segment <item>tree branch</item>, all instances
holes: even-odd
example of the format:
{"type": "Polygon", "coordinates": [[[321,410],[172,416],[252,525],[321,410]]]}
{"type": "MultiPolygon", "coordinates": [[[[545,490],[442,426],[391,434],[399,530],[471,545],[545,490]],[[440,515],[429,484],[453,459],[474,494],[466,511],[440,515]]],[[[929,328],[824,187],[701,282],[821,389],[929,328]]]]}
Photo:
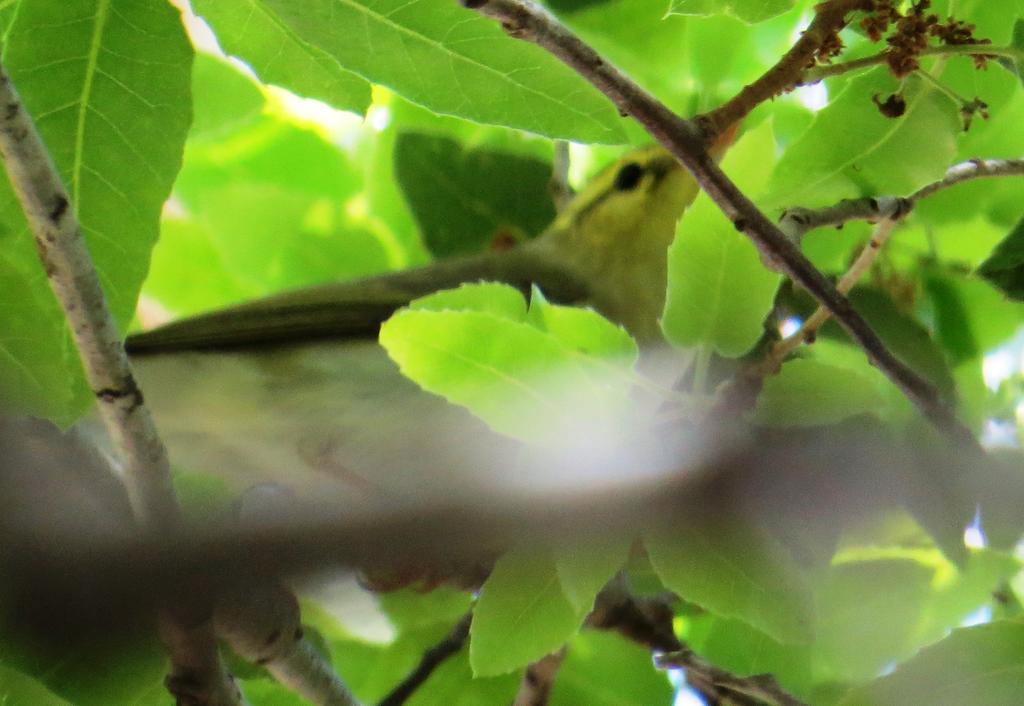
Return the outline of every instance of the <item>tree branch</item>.
{"type": "Polygon", "coordinates": [[[597,596],[593,609],[586,619],[585,625],[592,628],[617,632],[628,639],[652,651],[671,652],[681,649],[681,644],[675,634],[673,624],[674,617],[673,606],[679,599],[672,593],[649,597],[638,597],[631,592],[625,574],[618,574],[597,596]]]}
{"type": "MultiPolygon", "coordinates": [[[[801,326],[799,330],[774,345],[755,370],[761,377],[778,372],[786,357],[804,343],[813,343],[820,328],[829,318],[828,311],[819,306],[815,311],[801,326]]],[[[837,284],[837,289],[844,294],[848,294],[873,263],[897,223],[897,217],[887,217],[877,225],[871,237],[862,249],[857,258],[837,284]]]]}
{"type": "MultiPolygon", "coordinates": [[[[949,169],[943,179],[924,186],[907,197],[887,197],[844,200],[833,206],[820,209],[792,208],[783,214],[779,227],[797,242],[807,232],[819,227],[838,226],[853,220],[879,221],[875,231],[854,262],[837,284],[837,290],[844,294],[849,292],[873,263],[897,223],[905,218],[919,201],[943,190],[973,179],[1024,175],[1024,160],[973,160],[955,165],[949,169]]],[[[799,330],[774,346],[762,362],[754,368],[753,373],[763,376],[777,372],[787,356],[804,342],[813,342],[819,329],[829,319],[829,313],[820,306],[803,324],[799,330]]]]}
{"type": "Polygon", "coordinates": [[[945,189],[973,179],[1009,176],[1024,176],[1024,159],[1004,160],[981,160],[975,159],[955,165],[948,170],[942,179],[922,187],[908,197],[907,200],[914,204],[945,189]]]}
{"type": "Polygon", "coordinates": [[[1010,176],[1024,176],[1024,160],[984,160],[974,159],[950,167],[942,179],[924,186],[906,197],[882,196],[843,200],[832,206],[816,209],[797,207],[787,209],[780,219],[779,228],[797,244],[808,231],[823,227],[837,227],[854,220],[878,221],[886,219],[901,220],[907,216],[918,202],[948,188],[974,179],[1010,176]]]}
{"type": "MultiPolygon", "coordinates": [[[[171,482],[167,454],[135,380],[82,235],[77,217],[56,168],[4,67],[0,64],[0,150],[11,184],[22,206],[47,277],[64,312],[105,425],[123,465],[125,483],[137,522],[152,535],[179,528],[180,512],[171,482]]],[[[166,683],[180,704],[228,705],[240,703],[239,691],[219,659],[216,643],[205,609],[189,606],[161,613],[161,632],[171,659],[171,673],[166,683]]]]}
{"type": "Polygon", "coordinates": [[[320,706],[359,706],[359,702],[335,673],[333,667],[304,637],[298,601],[292,591],[278,581],[255,580],[238,583],[236,589],[223,592],[215,611],[217,633],[227,641],[239,656],[254,664],[262,665],[282,684],[311,702],[320,706]]]}
{"type": "Polygon", "coordinates": [[[822,49],[835,40],[839,31],[846,26],[846,16],[853,11],[864,8],[865,0],[829,0],[816,6],[814,19],[796,42],[777,63],[753,83],[744,87],[737,95],[724,104],[712,111],[696,118],[697,123],[709,138],[719,135],[730,126],[741,120],[762,102],[769,100],[798,84],[809,67],[815,65],[822,49]]]}
{"type": "MultiPolygon", "coordinates": [[[[780,220],[780,228],[797,244],[807,232],[822,227],[837,227],[854,220],[878,221],[878,225],[869,241],[837,285],[839,292],[848,293],[872,264],[897,223],[907,217],[918,202],[943,190],[974,179],[1007,176],[1024,176],[1024,160],[972,160],[952,166],[940,180],[926,185],[906,197],[872,197],[844,200],[832,206],[819,209],[795,208],[787,209],[780,220]]],[[[773,346],[762,360],[745,369],[720,391],[714,414],[729,416],[750,408],[759,393],[761,379],[778,372],[786,357],[802,344],[813,342],[819,329],[830,318],[826,309],[819,307],[802,325],[799,330],[773,346]]]]}
{"type": "Polygon", "coordinates": [[[856,199],[845,199],[832,206],[819,209],[810,209],[798,207],[787,209],[780,219],[780,229],[795,242],[799,243],[806,233],[821,227],[837,227],[854,220],[876,221],[899,220],[906,216],[914,206],[910,199],[899,197],[868,197],[856,199]]]}
{"type": "Polygon", "coordinates": [[[426,651],[415,669],[386,696],[379,702],[378,706],[400,706],[406,702],[418,688],[424,684],[438,667],[446,660],[460,651],[467,640],[472,619],[472,611],[461,618],[451,631],[443,640],[426,651]]]}
{"type": "MultiPolygon", "coordinates": [[[[691,172],[697,182],[728,218],[757,245],[764,261],[790,277],[822,304],[865,352],[869,358],[951,441],[980,451],[975,437],[958,419],[935,387],[893,355],[867,323],[835,288],[786,237],[736,186],[721,170],[705,149],[704,134],[695,124],[678,116],[610,64],[555,19],[549,12],[530,0],[460,0],[464,5],[498,21],[511,36],[536,43],[567,64],[609,97],[624,115],[631,115],[691,172]]],[[[837,8],[848,8],[842,2],[837,8]]]]}
{"type": "Polygon", "coordinates": [[[689,649],[685,647],[677,651],[658,656],[654,659],[660,668],[678,668],[686,670],[687,680],[695,682],[695,686],[702,690],[707,686],[715,687],[731,693],[754,698],[757,702],[777,706],[806,706],[803,702],[792,696],[782,689],[771,675],[767,674],[740,677],[709,663],[689,649]]]}
{"type": "MultiPolygon", "coordinates": [[[[1006,58],[1018,62],[1024,62],[1024,49],[1010,46],[993,46],[985,44],[968,44],[964,45],[945,45],[926,48],[917,56],[993,56],[1006,58]]],[[[795,85],[802,86],[814,84],[830,77],[886,63],[888,59],[886,51],[874,55],[850,61],[806,68],[795,85]]]]}

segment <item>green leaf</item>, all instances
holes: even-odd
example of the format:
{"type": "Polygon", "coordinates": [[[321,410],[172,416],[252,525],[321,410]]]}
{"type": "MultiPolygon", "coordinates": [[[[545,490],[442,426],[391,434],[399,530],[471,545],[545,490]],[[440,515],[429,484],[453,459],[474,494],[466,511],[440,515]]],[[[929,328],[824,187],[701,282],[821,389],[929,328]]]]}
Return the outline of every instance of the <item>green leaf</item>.
{"type": "Polygon", "coordinates": [[[321,100],[337,108],[363,114],[371,103],[370,85],[362,78],[340,66],[337,61],[301,38],[259,0],[243,0],[227,3],[210,0],[198,0],[194,4],[195,11],[210,23],[216,32],[218,41],[227,53],[238,56],[247,62],[264,82],[282,86],[299,95],[321,100]]]}
{"type": "Polygon", "coordinates": [[[770,194],[764,199],[774,207],[830,205],[842,198],[863,195],[906,194],[923,185],[941,178],[956,155],[956,135],[961,128],[955,107],[946,96],[917,80],[909,80],[905,93],[907,108],[904,117],[893,119],[884,117],[872,101],[873,95],[883,97],[895,90],[896,84],[885,68],[878,68],[864,75],[851,79],[845,89],[824,109],[817,114],[810,128],[786,150],[772,174],[770,194]]]}
{"type": "Polygon", "coordinates": [[[468,148],[451,139],[416,133],[399,133],[395,148],[395,174],[431,252],[439,257],[485,250],[503,238],[517,242],[539,233],[556,216],[549,190],[551,165],[536,159],[488,149],[468,148]]]}
{"type": "Polygon", "coordinates": [[[524,666],[558,649],[578,630],[583,614],[574,608],[562,590],[554,562],[546,552],[517,549],[500,558],[483,586],[475,609],[471,628],[470,663],[475,676],[493,676],[503,674],[524,666]]]}
{"type": "Polygon", "coordinates": [[[577,611],[588,612],[592,609],[595,597],[626,563],[634,540],[628,536],[615,537],[594,535],[559,545],[553,552],[560,581],[566,595],[577,611]]]}
{"type": "Polygon", "coordinates": [[[390,269],[389,253],[377,234],[350,222],[343,210],[328,196],[317,196],[271,184],[239,182],[205,190],[202,195],[202,208],[196,215],[211,236],[212,243],[233,280],[240,283],[246,290],[262,294],[376,274],[390,269]]]}
{"type": "MultiPolygon", "coordinates": [[[[675,239],[668,251],[668,289],[662,327],[669,341],[678,346],[706,345],[725,357],[737,357],[748,351],[763,333],[762,321],[771,307],[781,275],[764,268],[755,246],[727,220],[703,192],[684,214],[677,226],[675,239]]],[[[774,158],[775,147],[770,123],[766,122],[742,138],[724,160],[723,169],[732,175],[741,189],[754,196],[762,192],[774,158]]]]}
{"type": "Polygon", "coordinates": [[[426,311],[472,311],[492,314],[499,317],[518,322],[526,321],[528,312],[526,303],[521,292],[507,284],[482,282],[474,284],[465,284],[453,289],[442,290],[417,299],[410,303],[409,308],[413,310],[426,311]]]}
{"type": "Polygon", "coordinates": [[[984,354],[1009,340],[1024,322],[1024,304],[1006,299],[1001,292],[983,280],[936,273],[928,273],[924,279],[924,285],[934,310],[935,338],[949,354],[954,364],[959,364],[984,354]]]}
{"type": "Polygon", "coordinates": [[[379,83],[436,112],[488,123],[523,129],[551,137],[587,142],[620,143],[624,138],[617,109],[583,79],[537,46],[508,38],[495,22],[444,0],[261,0],[261,5],[295,35],[336,59],[340,65],[375,83],[379,83]]]}
{"type": "Polygon", "coordinates": [[[569,348],[597,358],[615,360],[632,365],[637,362],[639,355],[638,345],[625,329],[600,316],[595,316],[593,311],[577,307],[552,304],[547,301],[538,287],[533,286],[528,316],[528,321],[539,329],[552,335],[564,345],[569,348]]]}
{"type": "Polygon", "coordinates": [[[751,24],[763,21],[788,11],[794,6],[796,0],[671,0],[669,14],[698,15],[727,14],[751,24]]]}
{"type": "Polygon", "coordinates": [[[1017,225],[998,245],[989,257],[978,269],[979,274],[998,288],[1011,298],[1020,301],[1024,301],[1024,219],[1017,225]]]}
{"type": "Polygon", "coordinates": [[[411,260],[409,249],[378,221],[347,206],[362,195],[363,179],[344,151],[311,127],[291,122],[286,115],[269,110],[263,91],[252,79],[227,62],[202,54],[198,55],[192,82],[198,120],[189,136],[183,166],[175,187],[175,207],[165,218],[167,233],[158,246],[145,292],[168,310],[180,314],[205,310],[288,289],[374,274],[394,268],[411,260]],[[185,287],[187,280],[202,286],[185,287]]]}
{"type": "MultiPolygon", "coordinates": [[[[917,372],[933,383],[944,394],[952,398],[954,387],[953,379],[947,360],[927,329],[915,318],[906,313],[886,294],[876,289],[865,287],[856,287],[849,295],[850,301],[877,333],[889,349],[917,372]]],[[[822,335],[852,343],[846,333],[831,318],[822,328],[822,335]]]]}
{"type": "MultiPolygon", "coordinates": [[[[672,107],[683,109],[686,113],[716,104],[717,100],[726,98],[725,91],[732,88],[731,82],[752,79],[762,67],[754,56],[754,45],[748,27],[730,17],[693,18],[676,15],[666,16],[664,3],[627,0],[609,0],[599,5],[576,9],[561,18],[608,60],[672,107]],[[715,61],[705,61],[709,51],[714,51],[715,61]]],[[[644,144],[651,141],[646,132],[626,123],[633,144],[644,144]]],[[[763,47],[766,53],[772,48],[763,47]]]]}
{"type": "Polygon", "coordinates": [[[589,631],[576,635],[569,644],[565,657],[560,667],[550,697],[550,705],[555,706],[645,706],[671,703],[674,690],[666,674],[655,668],[649,650],[613,632],[589,631]]]}
{"type": "Polygon", "coordinates": [[[814,611],[812,598],[802,572],[787,550],[770,537],[738,521],[720,517],[714,520],[693,521],[671,532],[661,532],[644,537],[652,564],[666,586],[685,600],[698,605],[716,615],[742,620],[781,643],[807,643],[813,636],[814,611]]]}
{"type": "Polygon", "coordinates": [[[975,180],[956,188],[943,191],[932,198],[921,202],[915,207],[914,216],[906,226],[899,229],[893,240],[895,247],[886,252],[895,267],[913,272],[920,261],[935,260],[951,265],[955,269],[975,269],[986,259],[1006,234],[1007,228],[985,216],[977,216],[974,211],[966,212],[963,205],[966,201],[976,205],[984,213],[1003,196],[1003,184],[990,180],[975,180]],[[970,221],[963,219],[974,215],[970,221]]]}
{"type": "MultiPolygon", "coordinates": [[[[122,331],[127,328],[158,232],[158,218],[181,162],[182,147],[191,115],[189,83],[193,51],[184,33],[178,11],[162,0],[70,0],[61,3],[22,2],[4,45],[4,63],[59,170],[77,214],[112,313],[122,331]]],[[[0,389],[13,408],[69,423],[91,403],[77,355],[65,331],[64,321],[43,275],[21,210],[4,178],[0,191],[0,210],[4,220],[0,243],[0,283],[9,303],[0,314],[0,389]]]]}
{"type": "Polygon", "coordinates": [[[844,562],[832,567],[817,590],[817,598],[819,634],[815,645],[818,658],[838,680],[862,681],[876,675],[887,663],[910,656],[917,646],[912,638],[931,596],[932,586],[937,580],[935,567],[909,558],[898,557],[844,562]]]}
{"type": "Polygon", "coordinates": [[[193,213],[217,210],[219,196],[211,193],[214,188],[239,187],[248,183],[271,184],[290,191],[331,199],[334,205],[340,205],[359,193],[363,181],[345,153],[313,129],[290,122],[282,116],[270,115],[260,87],[231,64],[200,53],[196,58],[196,71],[193,81],[193,90],[200,122],[189,135],[183,167],[175,186],[175,193],[193,213]]]}
{"type": "Polygon", "coordinates": [[[829,365],[811,359],[796,359],[784,364],[779,374],[766,379],[754,413],[754,422],[769,426],[814,426],[832,424],[857,415],[877,410],[885,401],[884,393],[878,388],[877,381],[850,370],[829,365]]]}
{"type": "Polygon", "coordinates": [[[440,622],[447,622],[454,626],[469,609],[471,604],[471,597],[468,593],[441,586],[428,592],[418,591],[408,588],[379,594],[377,598],[382,609],[396,626],[403,630],[421,627],[440,622]]]}
{"type": "MultiPolygon", "coordinates": [[[[1024,62],[1003,57],[999,59],[1000,64],[1018,78],[1024,84],[1024,62]]],[[[1024,19],[1018,18],[1014,24],[1011,43],[1012,46],[1018,49],[1024,49],[1024,19]]]]}
{"type": "Polygon", "coordinates": [[[15,670],[38,681],[55,696],[49,696],[54,701],[9,699],[6,703],[15,704],[56,706],[65,703],[57,697],[77,706],[102,706],[108,704],[123,704],[127,706],[149,706],[171,702],[163,682],[167,669],[166,655],[154,637],[146,642],[137,639],[107,640],[97,637],[87,645],[69,646],[41,645],[25,639],[14,642],[10,633],[0,635],[0,644],[4,657],[0,669],[0,703],[4,702],[4,683],[8,683],[15,694],[22,688],[34,690],[32,685],[16,683],[6,670],[15,670]]]}
{"type": "Polygon", "coordinates": [[[0,703],[15,705],[20,704],[31,704],[35,706],[70,706],[68,702],[54,694],[33,678],[0,663],[0,703]]]}
{"type": "Polygon", "coordinates": [[[506,285],[470,285],[425,299],[429,308],[442,301],[442,310],[425,309],[415,301],[411,308],[400,310],[381,326],[380,342],[405,375],[427,390],[467,408],[500,433],[532,442],[561,445],[568,434],[610,434],[625,408],[631,383],[627,374],[633,359],[606,360],[578,347],[594,339],[593,330],[620,331],[597,314],[584,310],[556,331],[544,331],[528,320],[520,320],[522,306],[509,307],[509,297],[522,297],[506,285]],[[448,308],[459,299],[460,310],[448,308]]]}
{"type": "Polygon", "coordinates": [[[199,140],[215,143],[230,137],[233,132],[257,121],[266,108],[267,101],[262,87],[250,76],[244,73],[235,65],[218,57],[201,52],[195,56],[192,75],[193,120],[189,133],[189,142],[194,143],[199,140]]]}
{"type": "Polygon", "coordinates": [[[1019,701],[1021,681],[1024,677],[1024,622],[1004,620],[974,627],[955,630],[949,637],[924,650],[897,668],[895,672],[849,694],[840,702],[842,706],[958,706],[965,704],[980,706],[1012,704],[1019,701]]]}
{"type": "Polygon", "coordinates": [[[796,645],[779,643],[741,620],[729,619],[709,613],[702,612],[692,616],[686,616],[682,619],[681,637],[690,648],[712,663],[741,677],[771,673],[784,689],[798,697],[808,696],[813,680],[813,665],[814,645],[796,645]]]}
{"type": "Polygon", "coordinates": [[[507,704],[512,703],[519,688],[521,677],[517,673],[486,677],[474,676],[468,652],[465,648],[447,660],[431,674],[430,678],[418,689],[408,701],[409,706],[435,706],[440,703],[449,706],[477,706],[483,704],[507,704]]]}
{"type": "MultiPolygon", "coordinates": [[[[151,267],[143,289],[143,305],[147,298],[157,301],[163,309],[177,318],[240,302],[258,296],[261,290],[252,288],[235,276],[225,262],[208,227],[202,223],[174,218],[165,218],[161,224],[161,236],[152,253],[151,267]]],[[[144,323],[148,323],[144,317],[140,316],[144,323]]],[[[142,313],[146,307],[140,307],[142,313]]]]}

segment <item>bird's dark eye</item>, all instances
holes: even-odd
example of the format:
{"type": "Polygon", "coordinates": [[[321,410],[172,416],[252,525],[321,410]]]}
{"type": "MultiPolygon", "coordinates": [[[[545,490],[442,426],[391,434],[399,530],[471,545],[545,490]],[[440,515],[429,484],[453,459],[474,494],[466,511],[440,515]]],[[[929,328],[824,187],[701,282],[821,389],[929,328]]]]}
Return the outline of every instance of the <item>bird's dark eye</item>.
{"type": "Polygon", "coordinates": [[[644,174],[644,170],[638,163],[631,162],[624,165],[618,172],[615,178],[614,187],[620,191],[629,191],[635,189],[639,184],[644,174]]]}

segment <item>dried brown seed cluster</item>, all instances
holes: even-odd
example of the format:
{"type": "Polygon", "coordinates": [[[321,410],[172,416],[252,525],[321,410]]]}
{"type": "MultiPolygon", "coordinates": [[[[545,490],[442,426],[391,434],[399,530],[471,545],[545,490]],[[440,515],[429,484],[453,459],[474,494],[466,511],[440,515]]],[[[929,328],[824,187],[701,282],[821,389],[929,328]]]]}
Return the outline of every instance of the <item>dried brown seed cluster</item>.
{"type": "MultiPolygon", "coordinates": [[[[975,38],[975,25],[950,17],[943,23],[937,14],[928,12],[931,6],[931,0],[918,0],[904,13],[899,10],[896,0],[868,0],[869,8],[860,25],[872,41],[880,41],[884,37],[888,46],[885,52],[888,65],[896,78],[902,78],[920,68],[919,57],[928,47],[933,38],[946,45],[961,45],[988,44],[989,40],[975,38]]],[[[979,54],[973,56],[977,68],[984,68],[990,56],[979,54]]]]}
{"type": "Polygon", "coordinates": [[[903,96],[898,93],[894,93],[886,98],[883,102],[876,93],[872,98],[873,101],[883,115],[890,118],[897,118],[902,116],[906,111],[906,102],[903,96]]]}
{"type": "Polygon", "coordinates": [[[827,64],[834,58],[840,55],[844,49],[844,44],[838,33],[834,33],[824,40],[815,55],[812,65],[818,63],[827,64]]]}

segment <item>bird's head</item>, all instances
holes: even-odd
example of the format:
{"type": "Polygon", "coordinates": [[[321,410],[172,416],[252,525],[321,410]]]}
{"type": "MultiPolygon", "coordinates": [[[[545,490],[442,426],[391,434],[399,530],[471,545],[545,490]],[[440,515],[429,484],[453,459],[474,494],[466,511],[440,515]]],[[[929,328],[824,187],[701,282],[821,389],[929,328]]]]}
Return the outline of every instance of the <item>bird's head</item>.
{"type": "Polygon", "coordinates": [[[590,288],[592,305],[608,317],[623,325],[641,340],[652,341],[661,337],[658,321],[664,302],[667,250],[674,236],[676,222],[698,193],[698,187],[692,178],[673,157],[660,147],[652,146],[628,153],[597,176],[577,195],[552,225],[538,240],[538,248],[550,248],[557,260],[567,264],[590,288]]]}

